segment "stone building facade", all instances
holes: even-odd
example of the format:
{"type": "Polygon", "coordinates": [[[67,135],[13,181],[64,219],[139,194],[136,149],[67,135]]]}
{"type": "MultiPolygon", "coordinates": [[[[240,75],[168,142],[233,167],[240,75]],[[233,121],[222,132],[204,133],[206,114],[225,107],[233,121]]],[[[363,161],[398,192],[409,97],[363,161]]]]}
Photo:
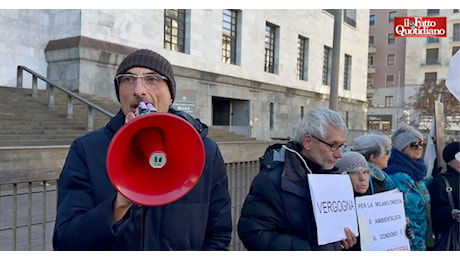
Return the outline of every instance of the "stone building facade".
{"type": "Polygon", "coordinates": [[[76,9],[0,10],[0,28],[5,34],[0,41],[0,58],[6,62],[0,64],[0,85],[14,87],[16,78],[16,66],[22,65],[46,76],[53,82],[75,92],[94,94],[116,100],[113,83],[113,79],[117,66],[129,51],[140,48],[149,48],[165,56],[174,66],[177,84],[177,93],[175,106],[200,118],[204,123],[262,140],[292,137],[299,119],[312,107],[329,107],[331,88],[330,81],[332,66],[338,62],[338,109],[347,123],[350,131],[349,141],[367,130],[367,111],[366,90],[369,22],[369,9],[345,10],[340,31],[340,52],[335,60],[331,60],[334,35],[334,16],[330,11],[320,9],[266,10],[244,10],[198,9],[184,10],[183,27],[184,35],[183,51],[166,48],[167,17],[165,9],[120,10],[76,9]],[[228,13],[235,14],[231,23],[235,28],[233,35],[234,63],[223,62],[223,38],[227,24],[228,13]],[[271,61],[267,70],[267,58],[271,61]],[[272,56],[266,54],[272,51],[272,56]]]}
{"type": "MultiPolygon", "coordinates": [[[[369,36],[373,43],[369,47],[368,97],[370,106],[368,110],[369,125],[368,131],[376,130],[390,134],[401,125],[411,124],[427,135],[430,130],[432,118],[422,118],[412,107],[416,93],[425,83],[439,84],[442,80],[446,80],[451,58],[460,48],[460,9],[370,9],[371,24],[369,36]],[[404,38],[398,37],[390,38],[394,31],[393,17],[445,17],[447,37],[412,37],[404,38]],[[395,62],[389,63],[389,57],[393,57],[395,62]]],[[[446,129],[446,140],[458,140],[460,131],[459,118],[454,117],[446,129]]]]}

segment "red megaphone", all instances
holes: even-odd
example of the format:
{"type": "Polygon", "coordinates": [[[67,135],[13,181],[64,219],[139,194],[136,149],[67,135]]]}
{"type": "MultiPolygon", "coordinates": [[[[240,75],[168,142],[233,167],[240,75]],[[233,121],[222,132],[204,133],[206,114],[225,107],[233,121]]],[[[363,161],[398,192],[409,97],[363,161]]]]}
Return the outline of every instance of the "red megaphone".
{"type": "Polygon", "coordinates": [[[194,127],[181,117],[168,113],[154,112],[134,118],[121,127],[112,139],[107,152],[106,162],[108,175],[116,190],[135,204],[150,206],[164,205],[179,199],[188,193],[198,182],[202,173],[205,162],[205,154],[203,142],[198,132],[194,127]]]}

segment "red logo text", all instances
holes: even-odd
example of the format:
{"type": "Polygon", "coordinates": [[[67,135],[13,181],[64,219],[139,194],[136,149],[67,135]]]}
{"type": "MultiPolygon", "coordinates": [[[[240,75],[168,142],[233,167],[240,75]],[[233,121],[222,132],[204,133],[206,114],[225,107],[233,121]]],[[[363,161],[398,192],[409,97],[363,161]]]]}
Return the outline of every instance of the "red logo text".
{"type": "Polygon", "coordinates": [[[446,26],[446,17],[394,17],[394,36],[397,37],[447,37],[446,26]]]}

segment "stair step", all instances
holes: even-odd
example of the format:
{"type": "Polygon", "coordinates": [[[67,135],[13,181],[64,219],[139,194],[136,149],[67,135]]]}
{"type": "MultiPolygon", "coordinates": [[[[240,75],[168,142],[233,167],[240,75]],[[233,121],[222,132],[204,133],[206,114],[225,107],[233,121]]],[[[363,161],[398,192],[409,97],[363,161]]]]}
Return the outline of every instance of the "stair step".
{"type": "Polygon", "coordinates": [[[32,128],[33,129],[17,128],[2,128],[0,132],[0,136],[9,137],[7,136],[14,135],[26,135],[30,134],[37,135],[47,135],[51,136],[68,134],[69,135],[80,135],[86,132],[87,132],[86,128],[76,129],[74,127],[70,128],[57,128],[53,127],[55,128],[46,129],[42,128],[38,129],[32,128]]]}
{"type": "MultiPolygon", "coordinates": [[[[18,135],[12,134],[8,135],[0,134],[0,140],[19,140],[23,141],[30,140],[55,140],[55,136],[58,136],[56,135],[34,135],[30,134],[24,135],[18,135]]],[[[75,134],[70,134],[64,133],[66,134],[58,134],[59,138],[67,140],[70,140],[75,139],[76,136],[75,134]]],[[[85,134],[85,132],[82,132],[78,134],[77,135],[78,136],[85,134]]]]}
{"type": "Polygon", "coordinates": [[[48,146],[65,145],[69,145],[72,143],[73,139],[68,139],[52,138],[54,139],[46,140],[0,140],[0,147],[8,147],[29,146],[33,147],[38,146],[48,146]]]}
{"type": "MultiPolygon", "coordinates": [[[[74,101],[73,112],[73,117],[67,120],[67,94],[56,90],[53,109],[48,107],[48,92],[45,90],[37,90],[37,97],[32,97],[32,89],[23,88],[0,87],[0,146],[54,145],[68,145],[76,138],[83,135],[87,132],[87,116],[88,110],[87,106],[78,101],[74,101]]],[[[257,139],[250,138],[210,126],[208,136],[216,141],[253,141],[257,139]]],[[[84,98],[115,114],[119,111],[120,103],[111,99],[99,97],[95,95],[83,94],[78,94],[84,98]]],[[[93,129],[98,129],[104,126],[109,122],[110,118],[96,111],[94,115],[93,129]]]]}

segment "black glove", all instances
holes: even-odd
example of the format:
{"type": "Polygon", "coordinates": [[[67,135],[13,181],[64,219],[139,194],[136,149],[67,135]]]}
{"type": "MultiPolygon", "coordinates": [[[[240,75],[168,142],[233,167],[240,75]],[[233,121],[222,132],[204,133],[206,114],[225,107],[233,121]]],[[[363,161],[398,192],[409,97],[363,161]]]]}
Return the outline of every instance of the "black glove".
{"type": "Polygon", "coordinates": [[[408,222],[406,225],[405,231],[406,237],[410,240],[414,238],[414,233],[412,229],[412,228],[408,222]]]}

